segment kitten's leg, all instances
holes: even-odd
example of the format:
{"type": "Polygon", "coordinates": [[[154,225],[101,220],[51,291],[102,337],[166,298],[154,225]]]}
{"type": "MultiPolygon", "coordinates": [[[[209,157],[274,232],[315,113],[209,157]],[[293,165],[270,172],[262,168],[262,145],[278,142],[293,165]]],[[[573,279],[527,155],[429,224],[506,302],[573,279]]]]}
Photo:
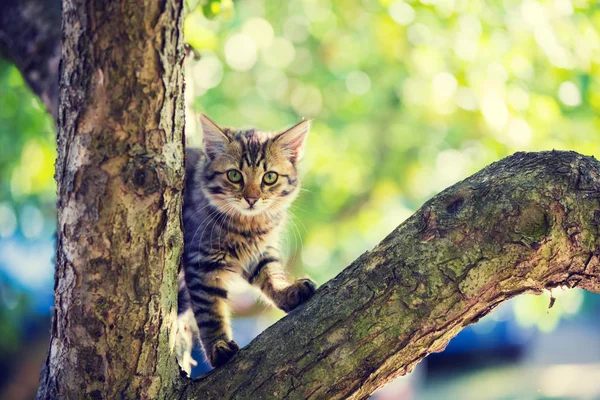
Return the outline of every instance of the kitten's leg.
{"type": "Polygon", "coordinates": [[[177,329],[175,343],[175,352],[177,361],[181,368],[187,375],[191,377],[191,371],[193,367],[197,366],[197,361],[193,359],[192,352],[194,345],[194,337],[198,337],[198,331],[192,310],[189,309],[185,312],[178,315],[177,322],[177,329]]]}
{"type": "Polygon", "coordinates": [[[175,350],[176,358],[182,370],[186,372],[188,376],[191,376],[191,369],[198,364],[193,358],[191,354],[194,346],[194,338],[199,336],[198,330],[191,307],[191,303],[184,279],[183,271],[180,271],[178,282],[178,306],[177,329],[175,337],[175,350]]]}
{"type": "Polygon", "coordinates": [[[316,286],[315,282],[308,278],[301,278],[290,284],[279,257],[274,251],[263,254],[260,260],[254,267],[248,278],[249,283],[258,286],[265,295],[279,308],[286,312],[289,312],[312,297],[316,290],[316,286]]]}
{"type": "Polygon", "coordinates": [[[226,363],[239,350],[239,346],[232,340],[232,336],[229,318],[229,310],[227,302],[227,292],[225,285],[227,272],[223,269],[211,267],[209,271],[203,270],[201,263],[199,268],[188,268],[185,273],[186,283],[190,297],[193,312],[200,334],[201,342],[208,360],[213,367],[217,367],[226,363]]]}

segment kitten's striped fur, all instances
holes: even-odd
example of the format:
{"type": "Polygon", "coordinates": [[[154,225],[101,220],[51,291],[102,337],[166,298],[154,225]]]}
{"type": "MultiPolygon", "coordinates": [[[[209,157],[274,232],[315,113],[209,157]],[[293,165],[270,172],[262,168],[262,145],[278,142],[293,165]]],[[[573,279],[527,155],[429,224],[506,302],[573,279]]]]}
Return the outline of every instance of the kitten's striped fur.
{"type": "MultiPolygon", "coordinates": [[[[287,313],[312,296],[317,286],[309,279],[299,279],[291,283],[286,276],[279,241],[286,218],[287,209],[300,191],[296,165],[302,157],[304,142],[310,126],[310,121],[304,121],[281,133],[271,133],[254,130],[236,130],[219,127],[206,116],[202,116],[203,135],[203,150],[193,149],[187,151],[186,186],[184,197],[183,216],[185,243],[183,266],[179,281],[179,313],[182,321],[191,308],[199,330],[200,340],[211,365],[218,366],[228,361],[239,348],[232,339],[227,301],[227,285],[232,275],[240,275],[257,288],[275,305],[287,313]]],[[[188,327],[187,331],[189,336],[195,327],[188,327]]],[[[189,372],[191,365],[182,365],[189,372]]]]}

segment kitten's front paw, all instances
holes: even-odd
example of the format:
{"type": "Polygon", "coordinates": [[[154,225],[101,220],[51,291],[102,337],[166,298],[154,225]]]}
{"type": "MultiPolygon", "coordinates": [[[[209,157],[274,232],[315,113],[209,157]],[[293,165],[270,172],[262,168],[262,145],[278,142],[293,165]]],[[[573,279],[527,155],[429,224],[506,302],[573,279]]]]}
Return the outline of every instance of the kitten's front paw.
{"type": "Polygon", "coordinates": [[[197,361],[192,358],[192,351],[194,344],[194,336],[197,335],[197,326],[192,311],[189,310],[178,316],[174,347],[176,358],[182,370],[189,377],[191,377],[191,371],[193,367],[197,366],[197,361]]]}
{"type": "Polygon", "coordinates": [[[182,371],[184,371],[187,376],[187,377],[191,377],[191,372],[194,367],[198,365],[197,361],[193,359],[190,351],[186,351],[181,359],[182,360],[178,359],[178,361],[182,371]]]}
{"type": "Polygon", "coordinates": [[[210,357],[210,364],[215,368],[225,364],[239,351],[239,346],[235,341],[231,340],[229,341],[219,340],[213,345],[210,357]]]}
{"type": "Polygon", "coordinates": [[[305,302],[313,296],[315,292],[317,287],[315,282],[308,278],[299,278],[296,282],[286,289],[284,298],[285,298],[284,304],[281,304],[281,308],[286,312],[290,312],[301,304],[305,302]]]}

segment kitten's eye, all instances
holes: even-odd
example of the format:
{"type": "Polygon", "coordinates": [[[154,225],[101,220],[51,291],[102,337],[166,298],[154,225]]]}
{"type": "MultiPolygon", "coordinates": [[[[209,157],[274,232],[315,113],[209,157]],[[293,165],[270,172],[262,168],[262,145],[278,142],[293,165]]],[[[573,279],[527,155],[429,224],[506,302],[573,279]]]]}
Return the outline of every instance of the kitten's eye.
{"type": "Polygon", "coordinates": [[[278,179],[278,175],[276,172],[270,171],[272,172],[267,172],[263,177],[263,182],[268,185],[271,185],[275,183],[278,179]]]}
{"type": "Polygon", "coordinates": [[[227,179],[233,183],[238,183],[242,180],[242,176],[240,172],[238,170],[232,169],[227,172],[227,179]]]}

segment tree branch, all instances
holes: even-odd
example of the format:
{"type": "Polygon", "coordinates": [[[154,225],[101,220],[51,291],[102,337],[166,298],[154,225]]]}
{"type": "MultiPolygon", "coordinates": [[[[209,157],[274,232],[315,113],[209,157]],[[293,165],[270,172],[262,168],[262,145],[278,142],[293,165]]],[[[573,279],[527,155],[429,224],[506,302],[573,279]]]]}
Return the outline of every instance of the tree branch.
{"type": "Polygon", "coordinates": [[[15,64],[34,93],[41,98],[47,109],[56,120],[58,108],[58,69],[61,53],[60,43],[61,33],[61,0],[3,0],[0,10],[0,54],[7,56],[15,64]]]}
{"type": "Polygon", "coordinates": [[[442,351],[450,339],[466,326],[476,322],[504,301],[523,293],[540,293],[545,289],[562,286],[579,287],[600,293],[600,163],[593,158],[570,152],[518,153],[492,165],[434,197],[371,251],[364,254],[335,278],[323,285],[312,300],[269,328],[236,356],[229,364],[210,373],[196,381],[186,380],[180,390],[180,398],[217,398],[240,399],[281,398],[300,399],[363,399],[390,380],[410,372],[428,353],[442,351]]]}

